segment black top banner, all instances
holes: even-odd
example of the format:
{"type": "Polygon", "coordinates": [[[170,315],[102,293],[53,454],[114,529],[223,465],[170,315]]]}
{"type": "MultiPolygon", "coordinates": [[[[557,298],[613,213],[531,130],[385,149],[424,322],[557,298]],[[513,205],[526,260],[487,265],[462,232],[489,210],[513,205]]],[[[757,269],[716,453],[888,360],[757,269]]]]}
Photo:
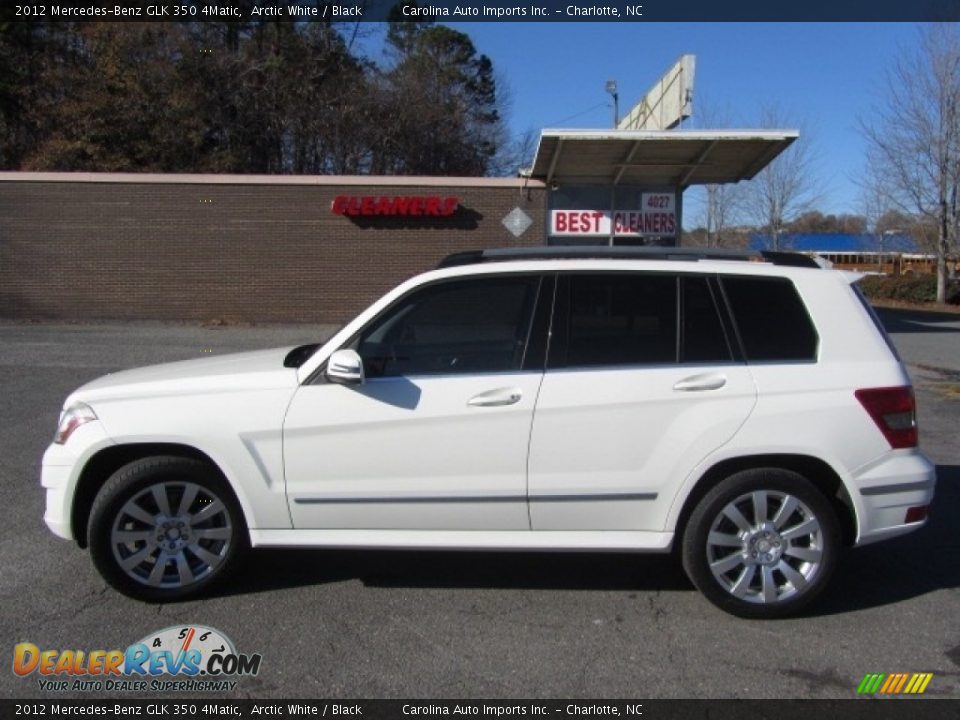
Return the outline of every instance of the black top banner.
{"type": "Polygon", "coordinates": [[[268,0],[181,0],[177,2],[143,2],[124,0],[64,0],[60,2],[0,0],[0,21],[41,21],[266,22],[384,22],[397,7],[392,19],[405,21],[472,22],[598,22],[739,21],[793,21],[960,21],[960,0],[620,0],[591,2],[584,0],[419,0],[303,0],[297,2],[272,2],[268,0]]]}

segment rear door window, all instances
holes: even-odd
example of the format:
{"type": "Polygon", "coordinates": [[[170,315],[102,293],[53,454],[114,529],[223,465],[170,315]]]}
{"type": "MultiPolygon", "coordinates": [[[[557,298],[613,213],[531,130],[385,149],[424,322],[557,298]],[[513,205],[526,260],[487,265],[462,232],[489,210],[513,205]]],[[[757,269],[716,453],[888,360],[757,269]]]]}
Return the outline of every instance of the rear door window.
{"type": "Polygon", "coordinates": [[[700,276],[681,276],[681,297],[682,332],[680,348],[680,362],[690,364],[712,364],[730,362],[732,358],[730,349],[721,319],[719,308],[707,278],[700,276]]]}
{"type": "Polygon", "coordinates": [[[568,278],[568,309],[566,325],[566,345],[565,366],[572,367],[667,364],[676,362],[677,342],[677,278],[671,275],[623,274],[576,275],[568,278]]]}
{"type": "Polygon", "coordinates": [[[576,368],[610,366],[645,366],[730,363],[733,357],[721,317],[718,299],[710,280],[704,276],[661,273],[596,273],[562,275],[558,286],[554,325],[548,366],[552,368],[576,368]]]}

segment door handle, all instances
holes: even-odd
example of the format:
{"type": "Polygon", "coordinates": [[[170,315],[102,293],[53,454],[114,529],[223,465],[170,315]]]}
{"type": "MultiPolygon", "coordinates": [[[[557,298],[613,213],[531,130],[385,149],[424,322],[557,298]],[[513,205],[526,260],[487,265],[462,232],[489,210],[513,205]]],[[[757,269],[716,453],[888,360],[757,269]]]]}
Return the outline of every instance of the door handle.
{"type": "Polygon", "coordinates": [[[717,373],[707,373],[684,378],[673,385],[674,391],[688,392],[707,391],[720,389],[726,385],[727,379],[724,375],[717,373]]]}
{"type": "Polygon", "coordinates": [[[522,397],[522,392],[520,388],[514,387],[509,388],[499,388],[481,393],[471,398],[467,402],[467,406],[480,407],[491,407],[512,405],[518,402],[522,397]]]}

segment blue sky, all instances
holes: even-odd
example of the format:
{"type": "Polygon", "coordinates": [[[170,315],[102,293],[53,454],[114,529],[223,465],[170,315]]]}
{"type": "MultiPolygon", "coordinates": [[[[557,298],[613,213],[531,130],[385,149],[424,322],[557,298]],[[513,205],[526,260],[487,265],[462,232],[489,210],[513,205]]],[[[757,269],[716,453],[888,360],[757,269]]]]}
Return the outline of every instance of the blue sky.
{"type": "Polygon", "coordinates": [[[857,179],[863,165],[864,145],[857,126],[857,117],[867,115],[882,94],[885,70],[893,63],[899,50],[916,45],[919,30],[915,24],[877,23],[814,24],[714,23],[503,23],[446,23],[470,35],[479,52],[487,54],[509,86],[513,104],[508,120],[513,132],[550,127],[577,128],[608,128],[612,122],[612,104],[604,89],[606,79],[617,79],[622,113],[629,109],[682,53],[697,55],[694,116],[685,127],[703,127],[696,113],[700,102],[726,114],[733,120],[727,127],[757,127],[762,106],[772,103],[812,140],[819,160],[817,184],[823,188],[818,206],[824,212],[860,212],[857,179]]]}

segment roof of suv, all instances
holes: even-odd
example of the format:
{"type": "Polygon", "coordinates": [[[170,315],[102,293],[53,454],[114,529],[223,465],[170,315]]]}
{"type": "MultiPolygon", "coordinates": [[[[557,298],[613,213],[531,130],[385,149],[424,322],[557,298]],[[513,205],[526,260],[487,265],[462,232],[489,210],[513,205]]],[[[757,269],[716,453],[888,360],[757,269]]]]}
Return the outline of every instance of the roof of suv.
{"type": "Polygon", "coordinates": [[[763,251],[736,250],[716,248],[639,247],[609,246],[542,246],[536,247],[490,249],[454,253],[445,257],[438,265],[437,269],[495,262],[542,260],[656,260],[665,261],[734,260],[771,263],[775,265],[795,267],[818,268],[823,267],[815,258],[798,253],[763,251]]]}

